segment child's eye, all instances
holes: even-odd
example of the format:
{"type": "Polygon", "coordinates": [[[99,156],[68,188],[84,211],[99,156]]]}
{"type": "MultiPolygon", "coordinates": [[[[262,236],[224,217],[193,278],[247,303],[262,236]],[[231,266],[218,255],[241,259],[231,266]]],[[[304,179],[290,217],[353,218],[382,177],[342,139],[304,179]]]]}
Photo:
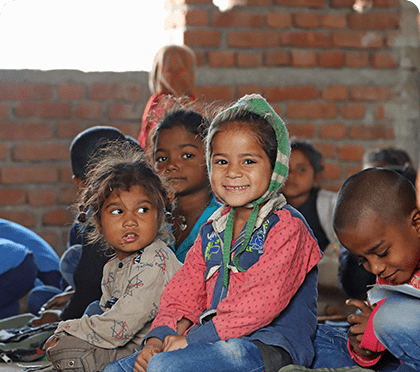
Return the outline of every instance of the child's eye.
{"type": "Polygon", "coordinates": [[[111,209],[111,214],[118,215],[122,213],[122,210],[120,209],[113,209],[112,211],[111,209]]]}
{"type": "Polygon", "coordinates": [[[157,157],[155,161],[158,162],[163,162],[167,160],[168,158],[164,156],[159,156],[161,157],[157,157]]]}
{"type": "Polygon", "coordinates": [[[306,172],[306,168],[304,167],[299,167],[298,170],[298,172],[302,173],[306,172]]]}
{"type": "Polygon", "coordinates": [[[255,164],[256,162],[254,160],[250,159],[246,159],[244,162],[244,164],[255,164]]]}
{"type": "Polygon", "coordinates": [[[218,159],[220,160],[216,160],[215,159],[214,164],[223,165],[227,164],[227,161],[223,159],[218,159]]]}
{"type": "Polygon", "coordinates": [[[141,207],[138,209],[138,213],[144,214],[145,213],[150,209],[146,207],[141,207]]]}
{"type": "Polygon", "coordinates": [[[185,159],[190,159],[194,157],[194,155],[190,153],[187,153],[181,156],[185,159]]]}
{"type": "Polygon", "coordinates": [[[387,256],[388,252],[388,248],[389,249],[388,247],[383,253],[379,254],[376,255],[380,258],[383,258],[387,256]]]}

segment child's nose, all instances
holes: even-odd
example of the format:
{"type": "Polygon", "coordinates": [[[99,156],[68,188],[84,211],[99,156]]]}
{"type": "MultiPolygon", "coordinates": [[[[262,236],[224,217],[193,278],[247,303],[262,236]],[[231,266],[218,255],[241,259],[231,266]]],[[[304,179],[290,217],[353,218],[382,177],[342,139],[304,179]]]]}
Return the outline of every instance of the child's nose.
{"type": "Polygon", "coordinates": [[[240,177],[242,173],[241,172],[240,167],[234,164],[229,164],[227,170],[227,176],[231,178],[233,178],[240,177]]]}
{"type": "Polygon", "coordinates": [[[129,213],[126,214],[126,217],[124,221],[124,227],[132,227],[137,226],[137,219],[135,217],[134,213],[129,212],[129,213]]]}
{"type": "Polygon", "coordinates": [[[177,170],[179,169],[179,165],[177,159],[172,159],[172,158],[168,160],[167,164],[167,168],[168,172],[170,170],[177,170]]]}
{"type": "Polygon", "coordinates": [[[370,265],[370,271],[374,274],[378,276],[380,276],[381,273],[383,273],[386,267],[387,266],[383,263],[377,258],[373,259],[372,258],[370,265]]]}

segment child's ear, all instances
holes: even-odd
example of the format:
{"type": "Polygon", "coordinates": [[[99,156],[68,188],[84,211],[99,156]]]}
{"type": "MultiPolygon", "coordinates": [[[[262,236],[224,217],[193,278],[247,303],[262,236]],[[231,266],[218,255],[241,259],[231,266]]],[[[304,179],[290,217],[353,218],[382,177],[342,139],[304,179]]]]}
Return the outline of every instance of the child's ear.
{"type": "Polygon", "coordinates": [[[420,210],[417,208],[416,208],[412,211],[411,216],[411,218],[412,224],[415,228],[420,238],[420,210]]]}

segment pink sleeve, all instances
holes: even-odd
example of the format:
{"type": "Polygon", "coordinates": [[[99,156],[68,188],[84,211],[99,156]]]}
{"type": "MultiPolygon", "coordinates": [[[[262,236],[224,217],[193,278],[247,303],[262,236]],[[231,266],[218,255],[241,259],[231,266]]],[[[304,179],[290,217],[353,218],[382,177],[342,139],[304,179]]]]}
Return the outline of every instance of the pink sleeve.
{"type": "MultiPolygon", "coordinates": [[[[374,333],[373,326],[373,319],[375,315],[379,308],[386,299],[382,299],[384,300],[379,301],[369,317],[369,318],[362,341],[359,346],[362,348],[375,352],[379,353],[386,350],[386,349],[379,341],[374,333]]],[[[348,344],[348,348],[350,353],[352,357],[359,365],[364,366],[370,366],[376,364],[379,360],[383,354],[381,354],[374,359],[367,359],[355,351],[351,346],[349,339],[348,344]]]]}

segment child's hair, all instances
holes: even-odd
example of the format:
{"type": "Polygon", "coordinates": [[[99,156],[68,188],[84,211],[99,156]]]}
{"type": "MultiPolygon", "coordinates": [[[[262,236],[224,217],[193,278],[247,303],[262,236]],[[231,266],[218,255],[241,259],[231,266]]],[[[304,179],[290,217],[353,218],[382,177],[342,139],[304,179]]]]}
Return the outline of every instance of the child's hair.
{"type": "Polygon", "coordinates": [[[298,150],[302,152],[304,156],[308,159],[314,171],[315,176],[323,171],[324,167],[322,163],[322,155],[312,144],[307,141],[302,141],[291,139],[291,151],[298,150]]]}
{"type": "MultiPolygon", "coordinates": [[[[143,152],[137,146],[133,146],[127,141],[123,143],[114,140],[101,149],[90,164],[86,179],[86,184],[81,194],[78,205],[79,213],[78,220],[83,223],[86,222],[91,225],[95,226],[95,221],[101,226],[101,209],[104,203],[114,190],[120,190],[129,191],[131,187],[137,185],[142,186],[145,191],[158,211],[165,212],[165,218],[171,211],[172,207],[166,191],[159,177],[148,165],[143,152]]],[[[92,230],[88,237],[90,243],[100,241],[108,246],[104,238],[97,229],[90,229],[92,230]]],[[[168,233],[168,229],[165,221],[161,224],[158,237],[164,238],[168,233]]]]}
{"type": "Polygon", "coordinates": [[[94,126],[78,134],[73,140],[70,146],[70,156],[73,175],[85,181],[89,161],[94,153],[104,145],[108,140],[126,140],[124,134],[116,128],[108,126],[94,126]]]}
{"type": "Polygon", "coordinates": [[[237,122],[243,123],[253,131],[257,140],[258,140],[270,161],[271,167],[273,170],[276,161],[277,151],[277,144],[276,135],[272,125],[262,116],[250,111],[245,107],[240,107],[235,110],[224,110],[213,120],[211,125],[213,134],[210,142],[208,143],[209,147],[210,155],[213,151],[212,144],[213,143],[214,135],[218,132],[223,130],[228,123],[237,122]]]}
{"type": "Polygon", "coordinates": [[[365,153],[363,161],[365,164],[372,163],[380,163],[383,167],[392,166],[396,166],[409,167],[413,168],[412,160],[406,151],[390,147],[388,148],[374,148],[370,150],[365,153]]]}
{"type": "Polygon", "coordinates": [[[168,112],[160,122],[157,127],[153,137],[153,143],[155,147],[156,145],[158,136],[160,132],[165,129],[170,129],[176,126],[182,126],[189,132],[195,135],[199,135],[204,142],[209,125],[209,122],[207,118],[199,113],[191,109],[177,108],[168,112]]]}
{"type": "Polygon", "coordinates": [[[402,219],[409,216],[416,207],[416,191],[412,183],[404,176],[392,170],[380,168],[369,168],[355,174],[347,179],[343,184],[339,192],[333,218],[333,225],[334,229],[337,234],[348,227],[356,227],[361,219],[368,216],[370,212],[374,212],[386,223],[392,222],[397,223],[402,219]]]}

